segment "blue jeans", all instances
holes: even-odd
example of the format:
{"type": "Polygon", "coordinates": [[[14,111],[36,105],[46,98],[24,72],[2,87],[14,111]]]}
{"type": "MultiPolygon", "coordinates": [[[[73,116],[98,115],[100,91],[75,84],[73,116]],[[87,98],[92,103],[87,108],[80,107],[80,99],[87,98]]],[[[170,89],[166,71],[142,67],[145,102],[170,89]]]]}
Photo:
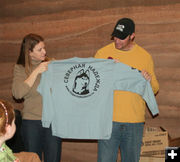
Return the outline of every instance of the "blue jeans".
{"type": "Polygon", "coordinates": [[[139,162],[141,146],[143,133],[144,123],[125,123],[113,122],[113,125],[111,137],[109,140],[99,140],[98,143],[98,162],[116,162],[117,160],[118,150],[120,147],[121,157],[121,162],[139,162]]]}
{"type": "Polygon", "coordinates": [[[43,128],[40,120],[22,120],[22,135],[25,148],[25,151],[30,152],[34,152],[38,154],[40,159],[42,160],[42,152],[44,155],[44,162],[60,162],[61,156],[61,138],[60,138],[53,136],[52,135],[51,128],[43,128]]]}

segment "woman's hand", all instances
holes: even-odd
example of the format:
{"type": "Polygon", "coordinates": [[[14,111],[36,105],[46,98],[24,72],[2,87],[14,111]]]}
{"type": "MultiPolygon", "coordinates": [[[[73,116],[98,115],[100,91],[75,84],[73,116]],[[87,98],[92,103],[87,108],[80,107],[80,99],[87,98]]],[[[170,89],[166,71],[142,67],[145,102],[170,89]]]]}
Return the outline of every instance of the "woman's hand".
{"type": "Polygon", "coordinates": [[[39,74],[40,74],[48,70],[48,64],[51,62],[49,61],[47,62],[43,62],[38,65],[38,66],[29,76],[24,82],[25,83],[29,85],[31,87],[32,87],[38,75],[39,74]]]}
{"type": "Polygon", "coordinates": [[[48,70],[48,64],[51,62],[47,61],[49,62],[44,62],[40,63],[40,64],[35,70],[36,73],[39,74],[40,74],[48,70]]]}

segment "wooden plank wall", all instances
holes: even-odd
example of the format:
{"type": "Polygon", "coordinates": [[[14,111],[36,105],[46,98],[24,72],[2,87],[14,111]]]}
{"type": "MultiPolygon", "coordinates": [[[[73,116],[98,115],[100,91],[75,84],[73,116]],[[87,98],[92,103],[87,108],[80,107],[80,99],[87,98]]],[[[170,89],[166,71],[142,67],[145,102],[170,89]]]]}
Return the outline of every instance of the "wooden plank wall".
{"type": "MultiPolygon", "coordinates": [[[[32,1],[17,0],[13,1],[9,0],[4,1],[0,0],[0,88],[0,98],[12,101],[16,108],[22,108],[22,104],[15,103],[11,94],[12,70],[18,56],[20,47],[20,43],[23,36],[29,33],[37,33],[41,35],[45,38],[46,46],[48,55],[57,59],[63,59],[75,56],[82,57],[86,57],[93,56],[97,49],[111,42],[110,35],[117,20],[122,17],[131,17],[136,22],[136,42],[152,54],[155,65],[155,69],[160,85],[160,91],[157,96],[157,100],[161,114],[157,118],[152,118],[149,112],[146,113],[146,124],[152,126],[161,126],[169,131],[169,135],[173,138],[180,137],[180,129],[179,125],[180,121],[180,39],[180,0],[158,0],[141,0],[137,1],[131,0],[122,1],[116,0],[91,0],[87,1],[81,0],[66,0],[62,1],[54,0],[50,1],[46,0],[30,0],[32,1]]],[[[85,149],[87,145],[92,150],[82,154],[83,160],[77,156],[77,160],[71,161],[87,161],[88,156],[92,157],[91,161],[96,158],[96,146],[92,143],[81,143],[77,142],[73,143],[65,142],[64,147],[63,155],[69,157],[68,153],[73,146],[77,148],[81,147],[85,149]]],[[[76,159],[73,154],[71,159],[76,159]]]]}

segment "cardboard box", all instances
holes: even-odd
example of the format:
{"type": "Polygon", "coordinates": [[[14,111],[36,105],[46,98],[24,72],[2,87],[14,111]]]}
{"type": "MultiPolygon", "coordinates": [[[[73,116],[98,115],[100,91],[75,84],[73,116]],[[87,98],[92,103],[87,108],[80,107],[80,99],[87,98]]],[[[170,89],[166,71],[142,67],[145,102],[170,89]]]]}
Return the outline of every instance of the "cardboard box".
{"type": "MultiPolygon", "coordinates": [[[[168,132],[159,127],[148,127],[146,126],[144,130],[143,140],[142,142],[141,153],[141,157],[145,157],[143,158],[149,157],[149,160],[154,160],[153,158],[165,158],[165,148],[168,147],[168,132]]],[[[152,162],[151,161],[147,161],[150,162],[152,162]]],[[[158,159],[154,159],[156,160],[158,159]]],[[[153,162],[155,161],[152,161],[153,162]]]]}
{"type": "Polygon", "coordinates": [[[140,161],[138,162],[165,162],[165,158],[151,157],[140,157],[140,161]]]}

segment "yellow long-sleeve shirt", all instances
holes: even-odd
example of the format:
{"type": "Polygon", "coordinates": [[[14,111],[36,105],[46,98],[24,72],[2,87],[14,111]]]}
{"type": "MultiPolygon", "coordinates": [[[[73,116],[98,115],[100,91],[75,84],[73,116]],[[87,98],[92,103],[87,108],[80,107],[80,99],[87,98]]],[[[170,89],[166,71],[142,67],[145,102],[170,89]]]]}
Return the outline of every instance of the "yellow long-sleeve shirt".
{"type": "MultiPolygon", "coordinates": [[[[154,72],[154,66],[152,58],[150,54],[142,48],[136,44],[134,46],[131,50],[127,51],[124,51],[116,49],[114,43],[112,43],[97,51],[95,58],[102,58],[106,59],[110,58],[119,60],[121,62],[139,70],[146,70],[152,76],[151,85],[153,90],[155,94],[157,93],[159,89],[159,85],[154,72]]],[[[145,121],[145,111],[146,105],[143,99],[138,95],[134,93],[125,91],[115,91],[114,94],[114,104],[113,117],[113,121],[120,122],[136,123],[145,121]]]]}

